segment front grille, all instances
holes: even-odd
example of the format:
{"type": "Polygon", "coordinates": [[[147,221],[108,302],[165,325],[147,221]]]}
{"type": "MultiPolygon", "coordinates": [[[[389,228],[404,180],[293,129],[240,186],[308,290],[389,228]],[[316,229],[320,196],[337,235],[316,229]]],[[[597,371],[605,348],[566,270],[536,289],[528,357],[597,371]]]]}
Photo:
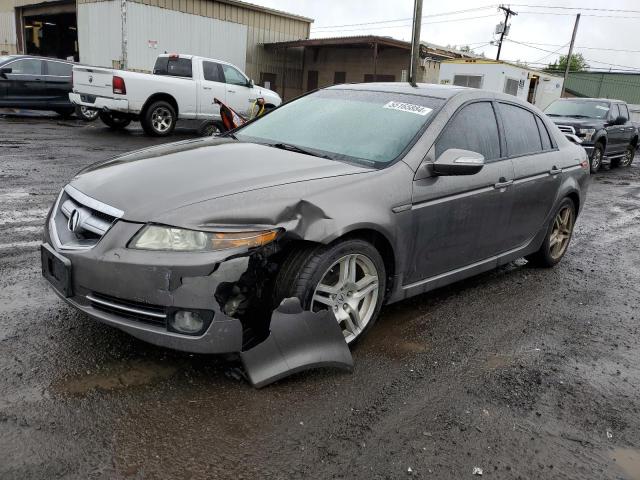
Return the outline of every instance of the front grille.
{"type": "Polygon", "coordinates": [[[563,125],[558,125],[558,129],[559,128],[561,132],[575,135],[576,133],[575,128],[571,126],[563,125]]]}
{"type": "Polygon", "coordinates": [[[109,229],[117,219],[124,215],[122,211],[91,198],[68,184],[61,193],[56,204],[55,210],[50,221],[50,229],[60,248],[67,249],[87,249],[93,247],[109,229]]]}
{"type": "Polygon", "coordinates": [[[122,317],[133,320],[166,328],[167,315],[165,307],[135,301],[127,300],[95,292],[85,296],[93,308],[122,317]]]}

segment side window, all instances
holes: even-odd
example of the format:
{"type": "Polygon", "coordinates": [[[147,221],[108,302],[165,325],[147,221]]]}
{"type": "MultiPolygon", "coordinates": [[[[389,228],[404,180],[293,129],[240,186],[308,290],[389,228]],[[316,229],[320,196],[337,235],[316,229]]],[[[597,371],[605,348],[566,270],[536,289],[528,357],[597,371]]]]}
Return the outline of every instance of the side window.
{"type": "Polygon", "coordinates": [[[503,120],[507,149],[509,156],[516,156],[540,152],[542,149],[542,144],[540,135],[534,114],[528,110],[511,104],[499,103],[500,110],[503,120]]]}
{"type": "Polygon", "coordinates": [[[222,65],[226,82],[226,83],[231,84],[245,86],[247,85],[247,79],[235,68],[228,65],[222,65]]]}
{"type": "Polygon", "coordinates": [[[47,61],[47,74],[53,76],[71,77],[73,65],[65,63],[59,62],[47,61]]]}
{"type": "Polygon", "coordinates": [[[12,74],[33,75],[42,75],[42,61],[35,59],[23,59],[10,63],[7,67],[12,69],[12,74]]]}
{"type": "Polygon", "coordinates": [[[548,131],[544,123],[540,118],[536,116],[535,118],[537,123],[540,135],[542,142],[542,146],[543,150],[551,150],[553,147],[548,131]]]}
{"type": "Polygon", "coordinates": [[[214,62],[203,61],[203,71],[204,79],[210,81],[224,83],[221,72],[220,65],[214,62]]]}
{"type": "Polygon", "coordinates": [[[500,143],[497,122],[493,108],[490,102],[477,102],[464,107],[448,123],[436,144],[436,159],[445,151],[452,148],[468,150],[482,154],[487,162],[500,158],[500,143]]]}
{"type": "Polygon", "coordinates": [[[617,104],[612,104],[611,106],[610,113],[611,119],[614,120],[618,118],[619,115],[620,117],[620,112],[617,104]]]}
{"type": "Polygon", "coordinates": [[[192,60],[187,58],[183,58],[171,56],[169,57],[158,57],[155,64],[153,73],[157,75],[163,75],[192,78],[192,60]]]}
{"type": "Polygon", "coordinates": [[[629,115],[629,111],[628,110],[627,105],[623,104],[619,104],[618,106],[620,111],[620,115],[624,117],[628,121],[630,117],[629,115]]]}

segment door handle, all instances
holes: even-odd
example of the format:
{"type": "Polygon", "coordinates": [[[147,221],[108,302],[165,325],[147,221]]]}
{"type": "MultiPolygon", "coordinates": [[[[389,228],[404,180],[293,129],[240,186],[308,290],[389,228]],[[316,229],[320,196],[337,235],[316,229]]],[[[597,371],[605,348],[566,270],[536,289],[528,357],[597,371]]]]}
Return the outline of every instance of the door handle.
{"type": "Polygon", "coordinates": [[[212,90],[212,88],[210,87],[203,87],[203,90],[212,90]]]}
{"type": "Polygon", "coordinates": [[[229,93],[235,93],[235,90],[228,90],[229,93]]]}
{"type": "Polygon", "coordinates": [[[553,166],[552,169],[550,169],[548,173],[551,175],[556,175],[560,173],[562,173],[562,169],[559,169],[555,166],[553,166]]]}
{"type": "Polygon", "coordinates": [[[499,178],[499,182],[494,184],[494,188],[497,189],[501,189],[506,188],[513,184],[515,182],[512,180],[508,180],[508,181],[503,177],[499,178]]]}

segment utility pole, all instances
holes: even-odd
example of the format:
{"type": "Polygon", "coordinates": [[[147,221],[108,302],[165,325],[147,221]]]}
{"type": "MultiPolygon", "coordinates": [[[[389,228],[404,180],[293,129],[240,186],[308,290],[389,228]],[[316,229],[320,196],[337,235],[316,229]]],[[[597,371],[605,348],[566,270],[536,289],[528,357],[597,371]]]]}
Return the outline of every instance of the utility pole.
{"type": "Polygon", "coordinates": [[[413,23],[412,36],[411,57],[409,75],[409,81],[412,86],[417,87],[417,79],[418,63],[420,47],[421,20],[422,14],[422,0],[415,0],[414,2],[413,23]]]}
{"type": "Polygon", "coordinates": [[[568,78],[574,46],[576,36],[580,18],[581,14],[577,13],[576,18],[572,35],[570,46],[565,69],[563,85],[561,92],[561,97],[563,97],[565,93],[566,83],[568,78]]]}
{"type": "Polygon", "coordinates": [[[498,46],[498,50],[496,60],[500,59],[501,50],[503,42],[503,40],[508,28],[508,22],[511,15],[518,16],[516,12],[510,9],[510,7],[505,7],[503,4],[498,7],[505,12],[505,19],[500,38],[498,46]]]}

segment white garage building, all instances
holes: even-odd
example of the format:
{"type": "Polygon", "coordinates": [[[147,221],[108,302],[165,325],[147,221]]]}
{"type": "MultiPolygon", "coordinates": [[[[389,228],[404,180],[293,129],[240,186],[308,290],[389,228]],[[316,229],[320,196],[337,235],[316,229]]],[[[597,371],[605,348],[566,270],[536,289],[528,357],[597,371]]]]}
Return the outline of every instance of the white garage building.
{"type": "Polygon", "coordinates": [[[63,0],[53,1],[31,0],[0,0],[0,54],[21,53],[73,59],[84,64],[151,72],[158,53],[177,52],[216,58],[231,62],[244,69],[249,76],[261,84],[267,83],[282,95],[284,77],[289,98],[298,92],[302,73],[295,52],[289,52],[287,58],[280,52],[266,51],[262,45],[268,43],[305,39],[309,38],[311,19],[234,0],[63,0]]]}
{"type": "Polygon", "coordinates": [[[439,80],[441,84],[457,85],[478,88],[510,94],[535,105],[540,109],[544,109],[552,102],[561,97],[563,78],[537,70],[527,68],[506,62],[477,58],[443,61],[440,66],[439,80]]]}

